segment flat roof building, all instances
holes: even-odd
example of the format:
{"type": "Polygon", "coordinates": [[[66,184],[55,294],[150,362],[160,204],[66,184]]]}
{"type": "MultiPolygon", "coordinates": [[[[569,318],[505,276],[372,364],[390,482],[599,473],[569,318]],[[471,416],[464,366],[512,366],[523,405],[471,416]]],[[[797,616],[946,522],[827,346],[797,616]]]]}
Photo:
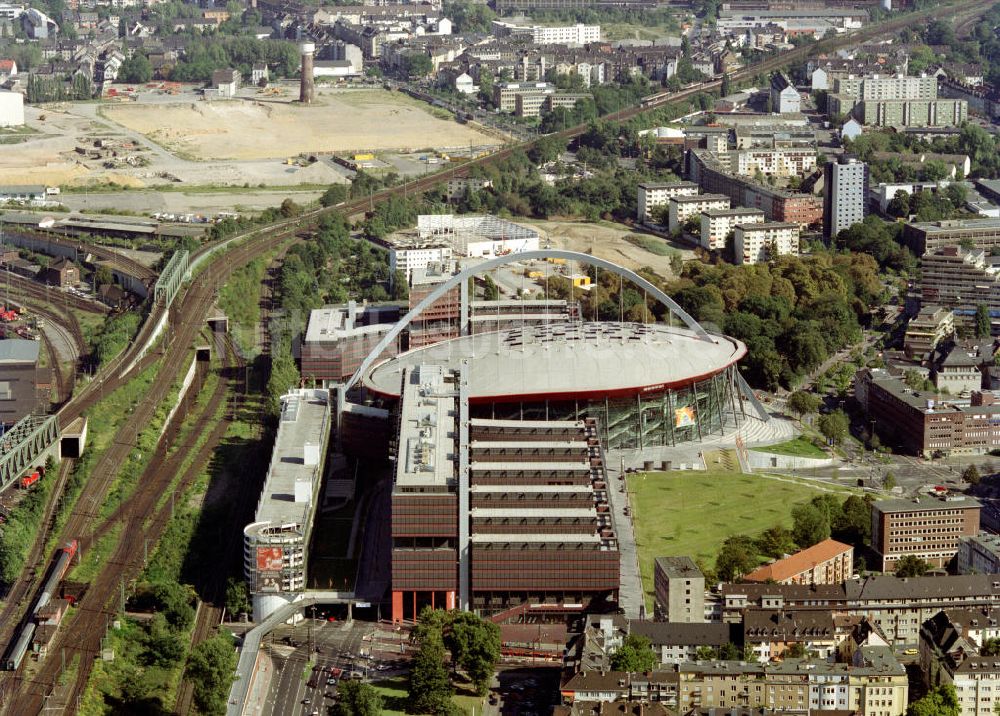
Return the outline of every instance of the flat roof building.
{"type": "Polygon", "coordinates": [[[331,410],[326,390],[296,389],[282,396],[280,419],[268,471],[253,522],[244,528],[244,572],[253,601],[254,620],[258,622],[279,607],[294,600],[295,596],[306,588],[310,540],[323,474],[329,435],[331,410]]]}
{"type": "MultiPolygon", "coordinates": [[[[917,316],[911,319],[907,326],[904,342],[904,352],[911,358],[925,359],[938,345],[955,335],[954,315],[951,309],[947,309],[938,305],[926,304],[921,307],[917,316]]],[[[922,274],[921,282],[923,286],[927,278],[926,269],[922,274]]]]}
{"type": "Polygon", "coordinates": [[[35,340],[8,339],[0,341],[0,424],[9,427],[29,414],[40,409],[42,402],[38,393],[38,367],[40,342],[35,340]]]}
{"type": "Polygon", "coordinates": [[[957,553],[960,537],[978,535],[981,505],[976,499],[955,496],[946,498],[926,497],[910,500],[900,499],[880,500],[872,503],[872,547],[881,559],[881,571],[891,572],[895,570],[897,562],[904,556],[915,556],[937,567],[945,567],[957,553]]]}
{"type": "MultiPolygon", "coordinates": [[[[352,301],[345,305],[314,309],[310,314],[301,350],[301,372],[303,379],[327,387],[333,384],[343,382],[355,372],[364,358],[400,317],[400,307],[396,305],[360,305],[352,301]]],[[[384,352],[386,356],[395,355],[399,349],[398,340],[384,352]]]]}
{"type": "Polygon", "coordinates": [[[957,558],[957,571],[961,574],[1000,574],[1000,535],[981,532],[975,535],[966,535],[959,538],[957,558]]]}
{"type": "Polygon", "coordinates": [[[697,216],[703,211],[730,209],[730,197],[720,194],[697,194],[695,195],[680,195],[672,197],[668,200],[668,231],[673,232],[681,230],[688,219],[697,216]]]}
{"type": "Polygon", "coordinates": [[[637,214],[639,223],[648,223],[656,220],[653,214],[656,208],[666,205],[670,199],[676,196],[692,196],[698,194],[698,185],[692,182],[646,182],[638,184],[637,195],[638,207],[637,214]]]}
{"type": "Polygon", "coordinates": [[[798,224],[789,222],[758,222],[738,224],[734,226],[734,257],[737,265],[762,263],[772,261],[782,255],[798,255],[800,228],[798,224]]]}
{"type": "Polygon", "coordinates": [[[735,226],[739,224],[762,223],[766,220],[763,210],[738,207],[729,209],[718,209],[701,212],[701,246],[708,250],[724,250],[727,240],[733,233],[735,226]]]}
{"type": "Polygon", "coordinates": [[[656,557],[654,561],[654,586],[657,616],[668,622],[700,623],[705,621],[704,595],[705,589],[705,579],[703,574],[691,558],[687,556],[679,557],[656,557]]]}
{"type": "Polygon", "coordinates": [[[909,223],[904,225],[903,234],[903,241],[919,256],[947,246],[963,246],[968,245],[976,249],[990,250],[995,247],[1000,247],[1000,219],[985,218],[983,219],[960,219],[909,223]]]}

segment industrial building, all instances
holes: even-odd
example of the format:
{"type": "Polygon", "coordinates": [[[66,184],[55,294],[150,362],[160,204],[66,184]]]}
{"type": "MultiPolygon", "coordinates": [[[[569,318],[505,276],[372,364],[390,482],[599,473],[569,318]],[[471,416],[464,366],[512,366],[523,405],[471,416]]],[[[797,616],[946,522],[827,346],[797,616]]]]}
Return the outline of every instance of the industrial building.
{"type": "Polygon", "coordinates": [[[965,495],[944,498],[928,497],[913,499],[893,499],[876,501],[872,505],[872,547],[881,560],[880,571],[890,572],[894,570],[898,561],[905,556],[915,556],[937,567],[945,567],[957,554],[960,537],[976,536],[979,531],[981,503],[965,495]]]}
{"type": "Polygon", "coordinates": [[[308,550],[320,492],[330,431],[331,409],[328,390],[312,389],[295,389],[282,397],[279,424],[264,486],[255,513],[254,521],[244,528],[244,572],[253,602],[254,620],[259,622],[276,609],[292,600],[307,586],[308,550]]]}
{"type": "Polygon", "coordinates": [[[18,339],[0,340],[0,426],[9,427],[40,407],[41,401],[38,392],[38,381],[39,341],[18,339]]]}
{"type": "Polygon", "coordinates": [[[396,233],[387,238],[384,242],[389,251],[390,271],[401,271],[409,282],[415,269],[425,269],[431,264],[447,264],[457,257],[489,258],[539,249],[539,235],[535,230],[498,217],[487,215],[463,215],[442,214],[419,216],[416,229],[396,233]]]}

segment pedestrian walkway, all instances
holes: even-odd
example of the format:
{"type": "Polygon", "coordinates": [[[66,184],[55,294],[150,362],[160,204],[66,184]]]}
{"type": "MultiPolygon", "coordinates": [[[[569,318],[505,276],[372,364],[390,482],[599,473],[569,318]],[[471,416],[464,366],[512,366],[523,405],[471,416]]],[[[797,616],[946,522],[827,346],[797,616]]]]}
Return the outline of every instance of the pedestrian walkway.
{"type": "Polygon", "coordinates": [[[631,513],[625,515],[625,510],[628,504],[628,497],[625,487],[624,476],[618,467],[609,465],[607,469],[610,484],[608,492],[618,538],[618,543],[620,558],[620,579],[619,604],[628,618],[636,619],[641,617],[644,610],[644,596],[638,561],[638,556],[631,513]]]}

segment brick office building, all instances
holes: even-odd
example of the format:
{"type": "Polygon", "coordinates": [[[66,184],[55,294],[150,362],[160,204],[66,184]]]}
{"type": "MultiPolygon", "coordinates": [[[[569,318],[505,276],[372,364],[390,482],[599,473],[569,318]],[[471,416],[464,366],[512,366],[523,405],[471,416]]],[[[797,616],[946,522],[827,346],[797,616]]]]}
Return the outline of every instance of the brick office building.
{"type": "Polygon", "coordinates": [[[943,499],[932,497],[925,497],[913,500],[897,499],[876,501],[872,506],[872,547],[880,557],[882,571],[894,571],[897,562],[904,556],[916,556],[938,567],[945,567],[957,553],[960,537],[978,535],[981,505],[977,500],[966,497],[951,497],[943,499]]]}

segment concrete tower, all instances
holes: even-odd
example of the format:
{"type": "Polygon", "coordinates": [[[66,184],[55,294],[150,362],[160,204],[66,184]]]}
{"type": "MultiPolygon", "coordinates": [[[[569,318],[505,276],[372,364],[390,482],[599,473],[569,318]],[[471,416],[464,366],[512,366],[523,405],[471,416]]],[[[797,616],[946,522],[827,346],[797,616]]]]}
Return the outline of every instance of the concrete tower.
{"type": "Polygon", "coordinates": [[[303,42],[300,45],[301,59],[300,103],[311,103],[314,98],[314,62],[315,44],[311,42],[303,42]]]}

